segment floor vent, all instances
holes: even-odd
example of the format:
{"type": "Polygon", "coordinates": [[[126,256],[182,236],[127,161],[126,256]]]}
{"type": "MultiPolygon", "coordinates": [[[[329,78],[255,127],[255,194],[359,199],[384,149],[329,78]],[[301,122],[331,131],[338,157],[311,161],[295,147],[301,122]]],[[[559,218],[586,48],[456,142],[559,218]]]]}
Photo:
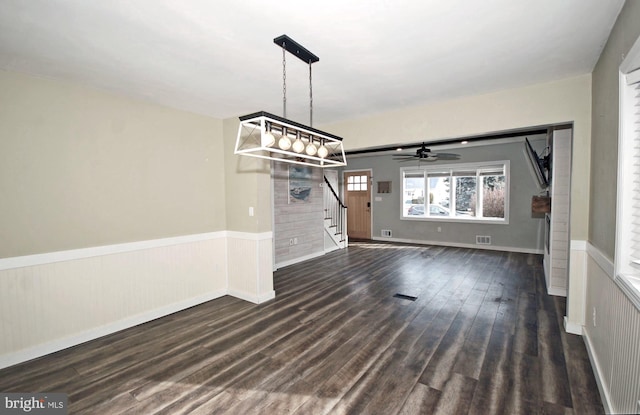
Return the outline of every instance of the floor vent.
{"type": "Polygon", "coordinates": [[[392,237],[392,231],[387,229],[382,229],[381,232],[381,236],[384,237],[392,237]]]}
{"type": "Polygon", "coordinates": [[[491,243],[491,236],[486,236],[476,235],[476,244],[483,245],[490,245],[491,243]]]}
{"type": "Polygon", "coordinates": [[[413,301],[417,300],[417,297],[403,294],[397,293],[392,297],[413,301]]]}

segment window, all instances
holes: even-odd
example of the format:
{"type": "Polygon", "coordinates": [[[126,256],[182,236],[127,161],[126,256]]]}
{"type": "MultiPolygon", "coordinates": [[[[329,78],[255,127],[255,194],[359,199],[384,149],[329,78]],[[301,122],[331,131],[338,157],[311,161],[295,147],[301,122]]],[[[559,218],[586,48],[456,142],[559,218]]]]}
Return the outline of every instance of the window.
{"type": "Polygon", "coordinates": [[[619,109],[620,125],[618,149],[618,185],[615,268],[616,281],[640,310],[640,37],[634,45],[620,67],[620,79],[619,86],[620,94],[619,109]]]}
{"type": "Polygon", "coordinates": [[[366,174],[361,176],[348,176],[347,187],[347,191],[367,191],[368,182],[366,174]]]}
{"type": "Polygon", "coordinates": [[[508,223],[508,182],[509,161],[498,162],[429,166],[418,168],[401,168],[402,194],[402,219],[413,219],[477,221],[508,223]]]}

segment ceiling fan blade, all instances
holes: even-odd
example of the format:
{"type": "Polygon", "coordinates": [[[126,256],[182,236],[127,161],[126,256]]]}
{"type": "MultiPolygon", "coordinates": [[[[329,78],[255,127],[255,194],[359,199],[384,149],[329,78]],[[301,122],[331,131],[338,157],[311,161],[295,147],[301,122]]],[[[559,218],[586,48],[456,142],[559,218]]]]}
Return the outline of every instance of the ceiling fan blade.
{"type": "Polygon", "coordinates": [[[434,153],[431,155],[441,160],[456,160],[460,159],[460,155],[459,154],[449,153],[434,153]]]}
{"type": "Polygon", "coordinates": [[[406,161],[416,160],[420,161],[431,162],[439,160],[460,160],[460,154],[448,153],[441,153],[431,152],[431,150],[427,148],[423,145],[423,147],[417,150],[415,154],[398,154],[393,156],[394,160],[403,162],[406,161]]]}

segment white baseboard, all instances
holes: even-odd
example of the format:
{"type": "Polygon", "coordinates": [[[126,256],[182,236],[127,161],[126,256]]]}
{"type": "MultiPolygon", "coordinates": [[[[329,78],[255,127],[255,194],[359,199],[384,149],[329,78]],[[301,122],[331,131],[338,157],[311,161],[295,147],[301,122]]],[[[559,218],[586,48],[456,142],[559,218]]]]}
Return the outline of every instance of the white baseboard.
{"type": "Polygon", "coordinates": [[[269,292],[265,293],[261,295],[256,295],[238,290],[231,289],[228,291],[228,295],[256,304],[260,304],[267,301],[271,300],[275,298],[275,291],[273,290],[269,292]]]}
{"type": "Polygon", "coordinates": [[[141,324],[148,322],[153,320],[215,299],[227,295],[226,291],[222,291],[213,292],[146,312],[135,316],[130,317],[99,327],[93,328],[69,337],[52,341],[12,353],[0,356],[0,369],[24,362],[71,347],[141,324]]]}
{"type": "Polygon", "coordinates": [[[511,252],[538,254],[542,254],[545,252],[541,249],[535,249],[512,247],[497,246],[460,243],[437,241],[418,240],[398,238],[380,237],[372,237],[373,240],[381,241],[416,244],[425,245],[446,246],[464,248],[478,249],[511,252]]]}
{"type": "Polygon", "coordinates": [[[567,297],[567,292],[566,288],[550,287],[548,287],[547,292],[549,295],[556,296],[567,297]]]}
{"type": "Polygon", "coordinates": [[[326,253],[323,251],[307,255],[293,259],[285,261],[280,262],[276,264],[276,269],[279,269],[287,266],[292,265],[308,260],[319,257],[324,255],[326,253]]]}
{"type": "Polygon", "coordinates": [[[575,323],[569,322],[567,316],[565,316],[564,319],[564,327],[566,332],[571,334],[582,335],[583,333],[583,329],[581,325],[575,323]]]}
{"type": "Polygon", "coordinates": [[[605,413],[609,414],[613,413],[611,402],[611,398],[608,392],[608,388],[606,388],[603,379],[603,374],[598,361],[593,351],[593,347],[589,338],[588,331],[585,330],[582,337],[585,344],[588,355],[591,365],[593,369],[595,379],[599,390],[605,413]]]}
{"type": "Polygon", "coordinates": [[[343,249],[338,246],[335,245],[330,248],[325,248],[324,253],[325,254],[341,249],[343,249]]]}

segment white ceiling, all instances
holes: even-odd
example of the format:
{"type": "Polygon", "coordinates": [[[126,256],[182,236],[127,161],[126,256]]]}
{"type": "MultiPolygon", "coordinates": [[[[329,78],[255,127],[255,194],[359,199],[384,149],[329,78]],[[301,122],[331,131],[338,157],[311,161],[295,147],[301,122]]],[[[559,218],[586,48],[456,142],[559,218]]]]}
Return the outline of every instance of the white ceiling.
{"type": "MultiPolygon", "coordinates": [[[[440,100],[543,82],[591,72],[625,0],[325,0],[321,1],[287,0],[264,2],[257,0],[0,0],[0,65],[2,69],[79,82],[222,119],[263,110],[282,116],[282,53],[272,39],[285,33],[321,58],[313,67],[314,125],[440,100]]],[[[308,66],[288,53],[287,60],[287,117],[305,123],[309,122],[308,66]]]]}

